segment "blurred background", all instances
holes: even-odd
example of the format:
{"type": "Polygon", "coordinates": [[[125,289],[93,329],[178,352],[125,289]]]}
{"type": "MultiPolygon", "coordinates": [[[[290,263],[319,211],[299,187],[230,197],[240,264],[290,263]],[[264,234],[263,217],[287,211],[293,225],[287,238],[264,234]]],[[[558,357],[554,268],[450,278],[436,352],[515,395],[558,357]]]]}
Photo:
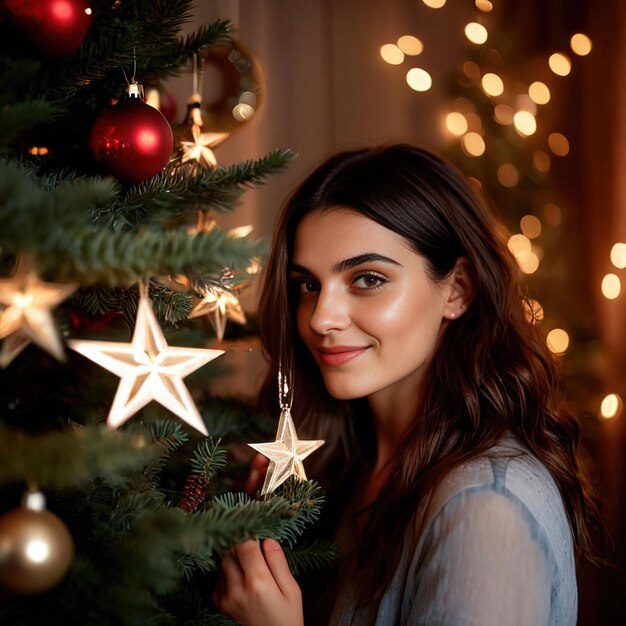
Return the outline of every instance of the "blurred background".
{"type": "MultiPolygon", "coordinates": [[[[231,217],[219,218],[223,226],[253,225],[256,235],[270,239],[275,218],[286,196],[315,165],[337,150],[380,143],[407,142],[426,147],[454,161],[494,205],[506,229],[505,236],[526,277],[530,317],[545,328],[550,346],[562,363],[565,385],[573,410],[580,418],[591,474],[601,497],[611,541],[603,549],[608,567],[581,566],[580,624],[619,624],[626,613],[624,487],[626,368],[626,293],[620,292],[626,276],[626,2],[618,0],[227,0],[198,0],[194,27],[220,17],[234,22],[234,44],[161,88],[161,98],[167,97],[178,122],[186,119],[190,94],[200,93],[207,131],[230,134],[216,142],[215,155],[221,165],[259,157],[276,148],[290,148],[300,154],[294,165],[263,188],[245,193],[243,206],[231,217]]],[[[263,362],[258,350],[228,353],[234,372],[225,391],[253,396],[262,378],[263,362]]],[[[258,293],[253,286],[242,295],[244,310],[253,317],[258,293]]]]}

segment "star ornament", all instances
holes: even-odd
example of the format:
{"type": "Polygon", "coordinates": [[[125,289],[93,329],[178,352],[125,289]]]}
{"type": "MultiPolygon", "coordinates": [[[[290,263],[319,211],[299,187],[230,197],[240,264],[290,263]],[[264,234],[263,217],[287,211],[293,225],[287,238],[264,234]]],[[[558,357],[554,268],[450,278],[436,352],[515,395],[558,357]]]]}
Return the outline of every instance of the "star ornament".
{"type": "Polygon", "coordinates": [[[70,347],[121,378],[107,421],[108,427],[117,428],[153,399],[204,435],[209,435],[204,422],[187,388],[182,379],[199,368],[223,354],[222,350],[174,347],[168,345],[154,313],[150,300],[146,297],[140,297],[134,334],[131,343],[69,340],[70,347]]]}
{"type": "Polygon", "coordinates": [[[217,167],[217,161],[212,149],[216,147],[229,137],[229,133],[202,133],[199,125],[195,124],[192,127],[192,133],[193,141],[181,141],[181,145],[183,152],[181,164],[189,163],[192,167],[195,174],[199,169],[212,169],[217,167]]]}
{"type": "Polygon", "coordinates": [[[8,338],[3,344],[2,353],[0,359],[2,367],[6,367],[31,341],[51,354],[59,360],[63,361],[65,357],[62,342],[50,311],[77,289],[77,284],[60,284],[43,282],[29,268],[29,262],[21,261],[12,278],[0,279],[0,306],[4,307],[0,313],[0,339],[8,338]],[[19,350],[14,349],[17,345],[21,346],[19,350]],[[12,344],[7,348],[7,341],[12,344]]]}
{"type": "Polygon", "coordinates": [[[278,427],[276,440],[273,442],[253,444],[248,445],[270,459],[264,483],[261,492],[261,496],[272,492],[292,475],[302,480],[307,480],[303,464],[303,460],[313,452],[324,444],[325,440],[314,440],[300,441],[297,436],[290,410],[286,408],[281,411],[278,427]]]}
{"type": "Polygon", "coordinates": [[[224,336],[227,320],[230,319],[235,322],[242,325],[246,323],[246,318],[237,295],[227,290],[216,288],[207,288],[204,292],[202,299],[192,310],[189,316],[190,319],[204,315],[208,315],[214,328],[218,340],[221,341],[224,336]]]}

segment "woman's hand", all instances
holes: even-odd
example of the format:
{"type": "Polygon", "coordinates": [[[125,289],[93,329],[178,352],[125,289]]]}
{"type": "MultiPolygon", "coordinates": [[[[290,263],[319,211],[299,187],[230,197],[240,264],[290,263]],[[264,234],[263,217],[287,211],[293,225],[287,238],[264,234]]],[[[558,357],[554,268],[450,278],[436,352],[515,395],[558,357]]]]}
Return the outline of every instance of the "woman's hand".
{"type": "Polygon", "coordinates": [[[279,543],[272,539],[264,539],[262,546],[258,540],[251,540],[237,546],[223,559],[219,584],[213,596],[214,603],[221,611],[235,619],[244,626],[303,626],[302,598],[300,588],[290,572],[285,555],[279,543]]]}

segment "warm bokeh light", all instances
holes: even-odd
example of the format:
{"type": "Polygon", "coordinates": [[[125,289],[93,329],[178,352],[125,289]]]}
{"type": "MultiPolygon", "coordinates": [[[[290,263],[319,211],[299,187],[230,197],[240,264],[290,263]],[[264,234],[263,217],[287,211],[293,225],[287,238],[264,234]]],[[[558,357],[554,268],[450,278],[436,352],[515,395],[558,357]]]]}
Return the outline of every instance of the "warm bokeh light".
{"type": "Polygon", "coordinates": [[[506,125],[514,124],[513,123],[515,112],[513,108],[507,105],[503,104],[497,104],[494,109],[494,118],[499,124],[506,125]]]}
{"type": "Polygon", "coordinates": [[[420,68],[412,68],[407,72],[406,81],[411,89],[422,92],[429,90],[432,85],[432,79],[429,73],[420,68]]]}
{"type": "Polygon", "coordinates": [[[470,61],[466,61],[463,65],[463,71],[467,77],[473,80],[477,81],[481,79],[481,72],[479,66],[475,63],[470,61]]]}
{"type": "Polygon", "coordinates": [[[446,0],[422,0],[425,5],[431,8],[435,8],[436,9],[441,8],[446,4],[446,0]]]}
{"type": "Polygon", "coordinates": [[[400,65],[404,60],[404,53],[397,45],[389,43],[390,44],[384,44],[380,49],[380,54],[384,61],[392,65],[400,65]]]}
{"type": "Polygon", "coordinates": [[[601,417],[605,419],[611,419],[617,417],[621,414],[623,405],[621,398],[618,394],[609,394],[601,401],[600,412],[601,417]]]}
{"type": "Polygon", "coordinates": [[[612,263],[616,268],[621,269],[626,268],[626,243],[620,243],[622,242],[614,244],[612,248],[610,254],[610,258],[612,263]]]}
{"type": "Polygon", "coordinates": [[[486,73],[481,80],[482,87],[484,91],[487,95],[493,96],[497,96],[501,95],[504,91],[504,85],[502,80],[497,74],[493,73],[486,73]]]}
{"type": "Polygon", "coordinates": [[[488,35],[487,29],[483,25],[476,22],[471,22],[466,25],[465,30],[465,34],[468,40],[474,43],[479,45],[483,44],[487,41],[488,35]]]}
{"type": "Polygon", "coordinates": [[[523,233],[527,238],[532,239],[539,237],[542,231],[542,225],[540,220],[536,216],[532,215],[526,215],[521,218],[520,223],[520,227],[523,233]]]}
{"type": "Polygon", "coordinates": [[[550,100],[551,96],[550,91],[547,85],[540,81],[535,81],[529,86],[528,93],[533,102],[537,104],[542,105],[547,104],[550,100]]]}
{"type": "Polygon", "coordinates": [[[510,163],[505,163],[498,168],[497,172],[497,176],[499,183],[505,187],[513,187],[517,185],[519,181],[519,172],[516,166],[510,163]]]}
{"type": "Polygon", "coordinates": [[[397,40],[397,45],[403,53],[409,56],[414,56],[418,55],[422,52],[424,47],[422,42],[416,37],[411,35],[404,35],[397,40]]]}
{"type": "Polygon", "coordinates": [[[527,320],[532,324],[543,321],[544,317],[544,311],[542,305],[536,300],[528,298],[524,298],[524,308],[527,320]]]}
{"type": "Polygon", "coordinates": [[[26,545],[24,551],[26,558],[33,563],[43,563],[50,556],[50,546],[42,539],[31,539],[26,545]]]}
{"type": "Polygon", "coordinates": [[[540,262],[539,258],[535,252],[531,250],[527,252],[519,254],[515,256],[516,261],[520,269],[526,274],[531,274],[537,271],[540,262]]]}
{"type": "Polygon", "coordinates": [[[551,159],[549,155],[545,152],[540,150],[536,150],[533,154],[533,164],[536,170],[541,173],[546,173],[550,170],[551,164],[551,159]]]}
{"type": "Polygon", "coordinates": [[[488,0],[475,0],[475,4],[478,9],[484,12],[488,12],[492,11],[493,7],[492,1],[488,0]]]}
{"type": "Polygon", "coordinates": [[[551,150],[555,155],[560,156],[565,156],[569,153],[570,147],[568,139],[564,135],[560,133],[551,133],[548,138],[548,144],[551,150]]]}
{"type": "Polygon", "coordinates": [[[544,215],[548,224],[552,226],[558,226],[562,223],[563,219],[562,212],[560,208],[556,204],[552,203],[547,203],[544,208],[544,215]]]}
{"type": "Polygon", "coordinates": [[[40,147],[34,146],[29,149],[29,154],[37,156],[44,156],[48,154],[49,152],[48,148],[44,147],[40,147]]]}
{"type": "Polygon", "coordinates": [[[515,127],[519,134],[526,136],[534,134],[537,129],[536,119],[529,111],[518,111],[514,116],[513,122],[515,127]]]}
{"type": "Polygon", "coordinates": [[[556,354],[563,354],[568,349],[570,340],[567,332],[563,329],[555,328],[548,333],[546,340],[547,345],[550,350],[551,351],[556,354]]]}
{"type": "Polygon", "coordinates": [[[551,70],[556,74],[560,76],[566,76],[570,73],[571,69],[571,62],[569,58],[565,55],[561,53],[555,53],[550,56],[549,61],[549,65],[551,70]]]}
{"type": "Polygon", "coordinates": [[[511,253],[515,256],[526,253],[531,251],[532,244],[530,240],[525,235],[521,234],[514,234],[508,239],[507,246],[511,253]]]}
{"type": "Polygon", "coordinates": [[[471,131],[464,135],[462,139],[462,147],[469,156],[477,157],[482,155],[485,151],[486,147],[483,138],[476,132],[471,131]]]}
{"type": "Polygon", "coordinates": [[[601,285],[602,295],[603,293],[604,297],[610,300],[616,299],[620,295],[621,289],[621,282],[619,277],[616,274],[611,273],[604,275],[601,285]]]}
{"type": "Polygon", "coordinates": [[[586,56],[591,52],[592,48],[592,43],[590,38],[586,35],[581,33],[577,33],[572,36],[570,40],[570,44],[572,51],[576,54],[580,56],[586,56]]]}
{"type": "Polygon", "coordinates": [[[450,133],[454,135],[461,136],[467,132],[468,128],[468,124],[467,120],[463,114],[456,112],[450,112],[446,117],[446,127],[450,133]]]}

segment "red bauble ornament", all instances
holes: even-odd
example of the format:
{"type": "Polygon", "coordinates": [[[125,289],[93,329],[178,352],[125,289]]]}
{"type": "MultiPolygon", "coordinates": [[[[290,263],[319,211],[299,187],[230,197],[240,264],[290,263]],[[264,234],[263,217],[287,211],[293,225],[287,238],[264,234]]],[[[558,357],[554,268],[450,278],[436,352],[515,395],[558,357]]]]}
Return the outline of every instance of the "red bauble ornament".
{"type": "Polygon", "coordinates": [[[84,40],[92,20],[91,11],[86,0],[5,0],[5,5],[17,27],[24,32],[34,45],[48,55],[58,57],[69,55],[78,49],[84,40]]]}
{"type": "MultiPolygon", "coordinates": [[[[170,159],[173,149],[173,135],[170,125],[159,111],[143,102],[139,96],[131,96],[125,98],[116,105],[104,111],[96,121],[90,135],[90,147],[96,159],[104,164],[109,171],[122,182],[131,183],[138,183],[160,172],[170,159]]],[[[128,93],[137,93],[136,89],[128,93]]]]}

